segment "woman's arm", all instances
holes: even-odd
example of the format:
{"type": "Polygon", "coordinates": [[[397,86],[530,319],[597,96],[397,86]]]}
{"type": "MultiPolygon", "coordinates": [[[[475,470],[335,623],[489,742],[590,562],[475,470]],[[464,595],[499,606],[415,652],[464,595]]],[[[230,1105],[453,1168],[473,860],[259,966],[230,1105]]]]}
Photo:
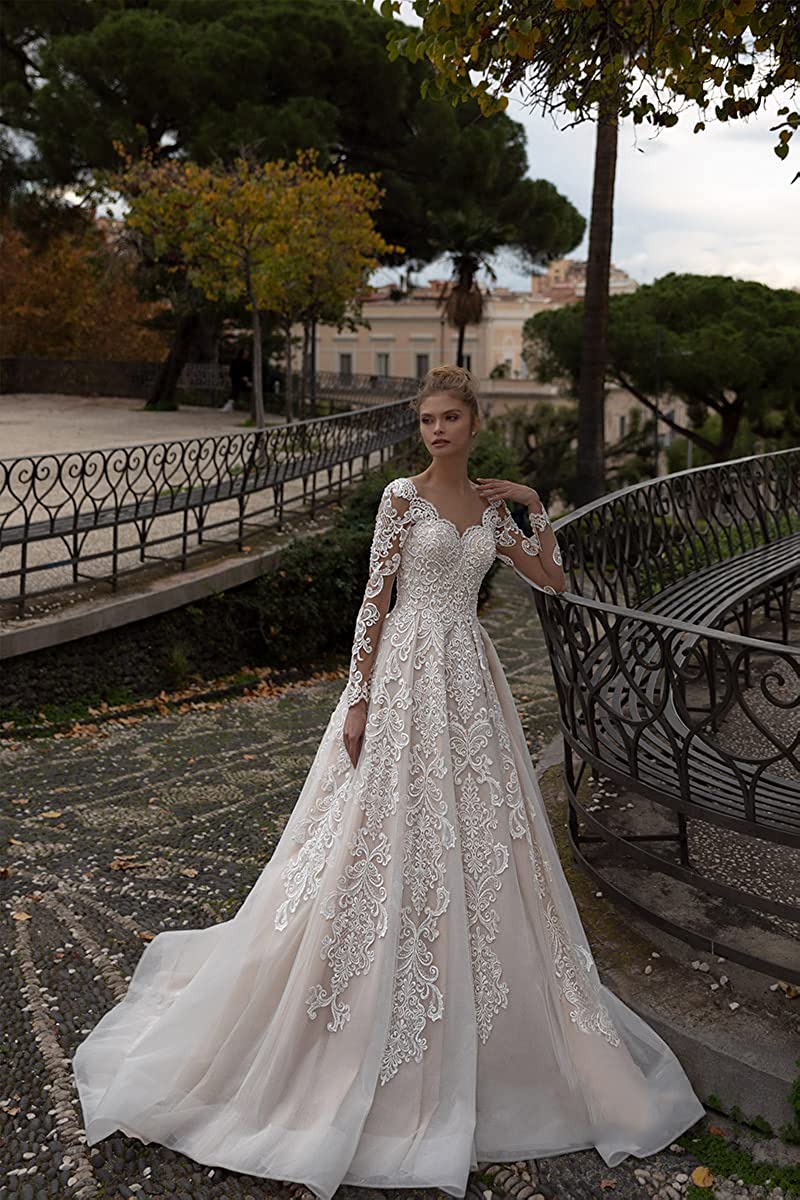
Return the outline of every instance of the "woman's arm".
{"type": "Polygon", "coordinates": [[[525,485],[497,479],[479,479],[481,493],[488,499],[500,499],[495,536],[497,558],[511,566],[522,578],[540,588],[551,593],[562,592],[566,589],[566,578],[563,570],[562,557],[545,508],[535,490],[525,485]],[[527,505],[533,532],[528,538],[515,522],[504,502],[508,498],[527,505]]]}
{"type": "Polygon", "coordinates": [[[397,495],[391,483],[384,490],[378,508],[370,553],[370,570],[361,607],[357,616],[347,688],[348,707],[369,698],[371,672],[384,621],[390,604],[394,578],[400,565],[402,548],[410,523],[408,512],[409,500],[397,495]]]}

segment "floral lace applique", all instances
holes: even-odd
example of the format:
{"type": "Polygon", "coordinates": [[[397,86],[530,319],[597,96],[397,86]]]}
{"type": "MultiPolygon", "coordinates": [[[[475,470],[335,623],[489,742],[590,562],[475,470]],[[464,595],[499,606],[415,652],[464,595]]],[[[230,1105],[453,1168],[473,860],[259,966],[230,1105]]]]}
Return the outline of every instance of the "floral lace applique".
{"type": "Polygon", "coordinates": [[[349,676],[346,692],[348,707],[370,696],[369,675],[391,596],[393,579],[400,565],[402,547],[414,518],[409,506],[403,504],[403,496],[411,499],[406,480],[398,479],[388,484],[382,494],[377,513],[370,553],[370,569],[363,600],[356,621],[349,676]]]}
{"type": "Polygon", "coordinates": [[[301,848],[281,873],[287,897],[276,912],[275,927],[283,929],[299,904],[317,897],[322,871],[351,804],[364,814],[349,837],[347,862],[319,911],[331,923],[319,950],[329,969],[328,980],[310,987],[305,1000],[309,1018],[329,1008],[328,1030],[337,1031],[351,1018],[351,1007],[343,998],[352,979],[371,970],[379,941],[393,925],[397,935],[390,1021],[378,1078],[383,1085],[395,1076],[404,1062],[420,1062],[429,1044],[427,1026],[443,1018],[446,1002],[434,949],[451,897],[448,870],[456,869],[464,884],[478,1037],[487,1041],[498,1013],[508,1007],[510,991],[493,944],[499,933],[497,902],[510,858],[509,848],[497,835],[499,810],[506,808],[511,838],[526,838],[531,866],[549,935],[554,971],[576,1027],[618,1041],[606,1009],[599,1003],[597,974],[588,946],[572,942],[552,899],[553,870],[533,837],[513,749],[483,648],[476,612],[479,586],[496,556],[525,577],[524,566],[540,553],[541,516],[527,539],[499,500],[489,503],[480,522],[460,532],[419,495],[409,478],[388,484],[380,501],[370,556],[370,575],[357,622],[349,675],[333,730],[339,738],[348,706],[360,698],[370,700],[361,759],[355,772],[342,750],[324,777],[310,815],[293,835],[301,848]],[[387,906],[387,869],[400,849],[388,836],[387,824],[400,813],[402,836],[402,902],[394,927],[387,906]],[[391,613],[387,611],[395,575],[399,597],[391,613]],[[460,842],[461,864],[447,867],[460,842]],[[499,748],[499,762],[489,754],[490,744],[499,748]],[[380,647],[380,670],[373,670],[380,647]]]}

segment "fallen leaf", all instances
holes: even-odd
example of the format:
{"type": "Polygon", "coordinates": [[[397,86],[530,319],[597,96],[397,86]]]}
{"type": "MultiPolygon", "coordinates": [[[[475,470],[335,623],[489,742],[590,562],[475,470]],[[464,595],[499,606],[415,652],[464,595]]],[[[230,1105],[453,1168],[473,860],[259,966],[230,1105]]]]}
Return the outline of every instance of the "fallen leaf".
{"type": "Polygon", "coordinates": [[[179,869],[179,873],[184,876],[194,877],[199,873],[197,869],[189,867],[179,869]]]}
{"type": "Polygon", "coordinates": [[[135,855],[124,855],[115,857],[109,864],[110,870],[124,870],[141,867],[147,867],[147,862],[137,861],[135,855]]]}
{"type": "Polygon", "coordinates": [[[725,1137],[727,1136],[724,1130],[717,1125],[711,1124],[708,1128],[709,1133],[716,1136],[725,1137]]]}
{"type": "Polygon", "coordinates": [[[33,914],[21,911],[13,911],[12,914],[13,919],[19,921],[30,920],[33,914]]]}
{"type": "Polygon", "coordinates": [[[616,1188],[616,1179],[612,1178],[604,1178],[600,1180],[600,1185],[601,1189],[605,1190],[609,1189],[616,1188]]]}
{"type": "Polygon", "coordinates": [[[789,998],[795,999],[800,994],[800,988],[784,980],[778,980],[778,988],[789,998]]]}
{"type": "Polygon", "coordinates": [[[695,1168],[692,1172],[691,1177],[692,1181],[697,1187],[706,1188],[713,1186],[714,1181],[714,1177],[711,1171],[706,1167],[701,1165],[695,1168]]]}
{"type": "Polygon", "coordinates": [[[46,810],[39,814],[41,818],[50,819],[57,818],[62,816],[62,812],[59,810],[46,810]]]}
{"type": "Polygon", "coordinates": [[[12,804],[19,805],[25,805],[29,803],[29,798],[25,797],[16,798],[12,799],[12,804]]]}
{"type": "Polygon", "coordinates": [[[20,839],[10,836],[8,839],[8,844],[10,845],[14,844],[15,845],[23,845],[25,844],[24,840],[20,839]]]}
{"type": "Polygon", "coordinates": [[[141,930],[138,935],[141,939],[148,942],[152,940],[155,936],[152,932],[141,930]]]}

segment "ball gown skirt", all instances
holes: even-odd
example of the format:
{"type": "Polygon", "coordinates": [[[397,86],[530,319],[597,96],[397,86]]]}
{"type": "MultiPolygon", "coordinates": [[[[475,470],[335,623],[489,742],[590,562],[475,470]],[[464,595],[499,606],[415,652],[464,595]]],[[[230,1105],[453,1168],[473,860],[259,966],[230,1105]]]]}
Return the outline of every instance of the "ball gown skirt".
{"type": "Polygon", "coordinates": [[[496,556],[536,586],[535,563],[543,548],[537,529],[526,539],[500,499],[487,504],[481,522],[460,531],[403,477],[386,486],[376,517],[368,581],[356,628],[348,681],[330,718],[283,835],[235,917],[208,928],[162,931],[144,949],[123,999],[106,1013],[76,1050],[73,1067],[90,1146],[116,1131],[175,1149],[204,1164],[303,1185],[325,1200],[343,1183],[379,1187],[433,1186],[463,1197],[469,1172],[480,1163],[534,1158],[594,1147],[609,1166],[661,1150],[705,1112],[674,1054],[652,1028],[601,983],[558,855],[510,688],[493,644],[477,618],[477,589],[496,556]],[[364,743],[354,769],[341,738],[348,707],[363,697],[368,703],[364,743]]]}

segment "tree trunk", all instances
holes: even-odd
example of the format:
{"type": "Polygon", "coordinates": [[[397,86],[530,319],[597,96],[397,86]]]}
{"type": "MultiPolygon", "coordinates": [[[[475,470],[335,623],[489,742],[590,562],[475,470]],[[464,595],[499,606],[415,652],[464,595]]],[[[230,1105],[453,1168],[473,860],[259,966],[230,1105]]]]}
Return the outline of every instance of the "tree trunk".
{"type": "Polygon", "coordinates": [[[316,380],[317,365],[316,360],[316,318],[312,318],[311,327],[311,344],[310,367],[310,390],[311,412],[312,417],[318,417],[317,401],[316,380]]]}
{"type": "Polygon", "coordinates": [[[458,327],[457,360],[456,366],[462,367],[464,359],[464,346],[466,325],[461,323],[458,327]]]}
{"type": "Polygon", "coordinates": [[[303,338],[301,360],[301,376],[300,393],[298,409],[298,419],[303,420],[306,416],[306,401],[309,373],[309,325],[308,321],[303,321],[303,338]]]}
{"type": "Polygon", "coordinates": [[[293,420],[292,371],[292,351],[291,324],[285,325],[285,410],[286,422],[289,423],[293,420]]]}
{"type": "Polygon", "coordinates": [[[178,407],[175,393],[178,381],[183,368],[189,358],[189,351],[196,334],[201,314],[196,309],[180,316],[166,360],[162,362],[159,372],[145,406],[147,410],[166,411],[175,411],[178,407]]]}
{"type": "Polygon", "coordinates": [[[721,426],[720,439],[714,454],[714,461],[719,462],[728,461],[732,456],[734,444],[744,409],[744,405],[740,401],[726,406],[721,413],[721,426]]]}
{"type": "Polygon", "coordinates": [[[253,369],[252,387],[255,422],[257,430],[263,430],[265,426],[265,415],[263,393],[262,343],[260,313],[254,296],[251,292],[253,339],[253,351],[252,355],[253,369]]]}
{"type": "Polygon", "coordinates": [[[219,342],[222,326],[222,320],[220,314],[209,309],[199,311],[198,316],[198,323],[189,346],[188,360],[193,362],[208,363],[216,363],[219,359],[219,342]]]}
{"type": "Polygon", "coordinates": [[[609,288],[618,128],[616,107],[610,101],[601,103],[598,116],[589,245],[584,304],[583,335],[579,392],[576,470],[576,496],[578,504],[585,504],[602,495],[605,489],[604,458],[604,412],[609,300],[609,288]]]}

